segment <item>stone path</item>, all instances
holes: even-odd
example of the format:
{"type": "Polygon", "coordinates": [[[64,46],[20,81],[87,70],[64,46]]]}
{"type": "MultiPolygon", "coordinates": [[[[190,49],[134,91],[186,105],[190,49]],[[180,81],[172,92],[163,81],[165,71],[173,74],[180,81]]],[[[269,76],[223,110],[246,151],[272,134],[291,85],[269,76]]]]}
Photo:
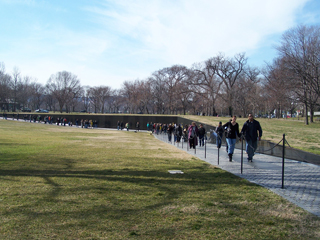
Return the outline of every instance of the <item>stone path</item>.
{"type": "MultiPolygon", "coordinates": [[[[247,161],[247,157],[244,150],[243,155],[243,164],[242,175],[241,172],[241,150],[235,149],[232,162],[229,162],[228,156],[224,147],[221,148],[219,154],[219,165],[218,162],[218,150],[215,144],[207,144],[206,148],[197,146],[196,150],[192,149],[188,151],[186,143],[179,143],[176,147],[183,150],[196,157],[233,174],[269,189],[275,193],[281,196],[302,208],[320,217],[320,166],[293,160],[285,159],[284,184],[284,188],[282,188],[282,158],[261,154],[255,155],[252,163],[247,161]]],[[[169,144],[173,144],[167,141],[167,135],[155,135],[156,138],[169,144]]]]}

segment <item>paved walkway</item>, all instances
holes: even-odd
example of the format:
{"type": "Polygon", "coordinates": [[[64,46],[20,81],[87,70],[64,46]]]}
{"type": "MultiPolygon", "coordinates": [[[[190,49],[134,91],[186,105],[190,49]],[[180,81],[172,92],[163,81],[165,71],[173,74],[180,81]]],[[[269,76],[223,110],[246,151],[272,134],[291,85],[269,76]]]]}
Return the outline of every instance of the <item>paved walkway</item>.
{"type": "MultiPolygon", "coordinates": [[[[252,163],[247,161],[247,156],[244,150],[243,155],[243,170],[241,175],[241,150],[235,149],[233,157],[233,162],[229,162],[228,156],[224,147],[221,148],[219,154],[219,166],[218,163],[218,150],[215,144],[207,144],[206,147],[197,147],[195,152],[195,149],[187,150],[187,143],[179,143],[178,148],[183,150],[196,157],[233,174],[269,189],[275,193],[283,197],[302,208],[320,217],[320,166],[287,159],[285,159],[284,184],[284,188],[282,188],[282,158],[261,154],[255,155],[252,163]]],[[[167,143],[167,135],[155,135],[156,138],[167,143]]]]}

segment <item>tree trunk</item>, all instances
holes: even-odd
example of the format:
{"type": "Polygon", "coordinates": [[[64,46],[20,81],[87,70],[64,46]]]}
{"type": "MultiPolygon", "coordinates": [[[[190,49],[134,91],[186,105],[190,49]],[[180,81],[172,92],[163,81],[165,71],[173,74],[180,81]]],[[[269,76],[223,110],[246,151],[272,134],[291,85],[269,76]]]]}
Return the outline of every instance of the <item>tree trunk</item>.
{"type": "Polygon", "coordinates": [[[306,102],[305,105],[305,125],[306,125],[310,124],[308,122],[308,107],[306,102]]]}

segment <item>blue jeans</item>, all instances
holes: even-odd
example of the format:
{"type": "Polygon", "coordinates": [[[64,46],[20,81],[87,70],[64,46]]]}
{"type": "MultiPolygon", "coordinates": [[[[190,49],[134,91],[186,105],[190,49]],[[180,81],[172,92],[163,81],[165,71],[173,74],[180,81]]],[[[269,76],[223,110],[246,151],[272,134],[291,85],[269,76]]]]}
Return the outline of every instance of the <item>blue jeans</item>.
{"type": "Polygon", "coordinates": [[[256,152],[257,146],[257,141],[247,140],[246,141],[246,151],[248,155],[248,159],[251,160],[252,160],[252,159],[254,155],[255,150],[256,152]]]}
{"type": "Polygon", "coordinates": [[[222,137],[218,136],[219,135],[215,132],[213,132],[213,134],[216,138],[216,142],[217,148],[221,148],[222,141],[222,137]]]}
{"type": "Polygon", "coordinates": [[[233,154],[235,147],[236,139],[226,138],[226,139],[228,146],[228,154],[233,154]]]}
{"type": "Polygon", "coordinates": [[[172,136],[172,134],[170,132],[168,135],[168,141],[171,142],[172,136]]]}

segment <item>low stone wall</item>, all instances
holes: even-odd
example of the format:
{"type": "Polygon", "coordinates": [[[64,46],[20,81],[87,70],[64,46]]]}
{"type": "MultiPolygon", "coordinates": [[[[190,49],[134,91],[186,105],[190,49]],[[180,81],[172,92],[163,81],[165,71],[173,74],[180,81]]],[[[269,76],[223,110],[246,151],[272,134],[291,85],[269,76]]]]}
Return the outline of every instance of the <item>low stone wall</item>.
{"type": "MultiPolygon", "coordinates": [[[[320,165],[320,156],[315,154],[310,153],[300,150],[292,148],[285,144],[285,158],[286,158],[303,162],[306,162],[318,165],[320,165]]],[[[257,149],[257,153],[260,153],[281,157],[283,156],[283,144],[282,142],[278,145],[275,143],[268,141],[264,140],[260,141],[257,149]]]]}

